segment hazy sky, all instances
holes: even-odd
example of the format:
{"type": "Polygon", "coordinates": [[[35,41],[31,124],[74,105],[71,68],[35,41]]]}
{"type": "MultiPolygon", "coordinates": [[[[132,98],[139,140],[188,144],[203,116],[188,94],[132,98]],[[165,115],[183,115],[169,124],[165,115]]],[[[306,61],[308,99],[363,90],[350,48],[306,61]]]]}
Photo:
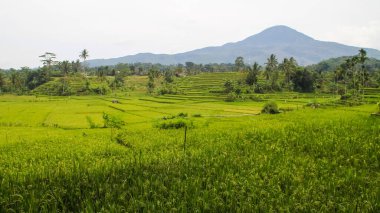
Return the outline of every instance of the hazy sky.
{"type": "Polygon", "coordinates": [[[208,46],[214,46],[241,40],[274,25],[286,25],[319,40],[334,41],[350,45],[380,49],[380,0],[236,0],[59,0],[0,0],[0,68],[19,67],[24,66],[35,67],[41,65],[38,56],[47,51],[56,53],[59,60],[76,60],[81,50],[85,48],[89,50],[91,59],[117,57],[143,52],[164,53],[177,53],[208,46]]]}

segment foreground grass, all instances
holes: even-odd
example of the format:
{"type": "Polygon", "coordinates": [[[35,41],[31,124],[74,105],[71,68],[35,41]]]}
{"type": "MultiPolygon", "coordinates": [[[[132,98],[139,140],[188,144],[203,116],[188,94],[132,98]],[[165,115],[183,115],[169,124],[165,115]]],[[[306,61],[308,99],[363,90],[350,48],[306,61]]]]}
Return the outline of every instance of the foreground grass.
{"type": "Polygon", "coordinates": [[[109,139],[110,129],[69,129],[35,126],[2,127],[0,131],[3,135],[0,146],[0,212],[15,211],[49,212],[54,211],[159,211],[163,212],[174,211],[219,211],[347,211],[378,212],[380,208],[380,164],[380,119],[368,116],[374,106],[365,106],[353,108],[319,109],[304,109],[272,116],[268,115],[237,117],[208,117],[194,118],[195,128],[189,129],[185,148],[183,141],[184,134],[183,129],[175,130],[156,130],[149,121],[141,128],[128,127],[124,130],[129,146],[125,147],[109,139]]]}

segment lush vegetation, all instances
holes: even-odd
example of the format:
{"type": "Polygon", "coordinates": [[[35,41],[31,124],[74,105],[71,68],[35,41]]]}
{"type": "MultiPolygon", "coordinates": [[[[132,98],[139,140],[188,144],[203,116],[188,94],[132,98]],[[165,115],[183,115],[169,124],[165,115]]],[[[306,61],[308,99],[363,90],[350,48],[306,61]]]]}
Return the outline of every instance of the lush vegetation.
{"type": "Polygon", "coordinates": [[[116,90],[127,90],[132,88],[124,81],[126,76],[148,76],[149,80],[146,85],[147,92],[154,95],[177,94],[182,92],[176,86],[176,82],[186,76],[196,75],[200,73],[227,72],[233,72],[242,73],[241,78],[229,79],[219,85],[225,85],[225,90],[213,91],[214,93],[221,92],[228,94],[227,101],[233,101],[242,97],[246,93],[270,93],[282,91],[308,92],[345,95],[351,99],[357,100],[359,95],[364,95],[366,88],[380,88],[380,61],[368,58],[365,50],[361,49],[356,56],[326,60],[315,65],[304,67],[298,65],[295,58],[285,58],[280,62],[274,54],[268,56],[267,63],[261,66],[256,63],[249,65],[245,64],[243,57],[237,57],[234,64],[195,64],[191,62],[176,65],[144,64],[140,63],[132,64],[119,64],[115,66],[105,66],[90,68],[86,66],[86,60],[89,56],[88,50],[83,50],[80,55],[83,61],[55,61],[55,53],[46,53],[40,56],[44,66],[37,69],[32,69],[25,67],[18,70],[12,69],[0,72],[0,93],[25,94],[37,94],[61,96],[99,94],[104,95],[116,90]]]}
{"type": "Polygon", "coordinates": [[[162,103],[160,98],[141,98],[119,99],[119,103],[112,103],[113,97],[98,98],[94,97],[70,98],[26,97],[1,96],[0,109],[7,113],[1,115],[0,156],[0,211],[7,211],[176,211],[259,211],[275,210],[288,211],[379,211],[379,187],[380,119],[369,115],[376,109],[377,105],[364,105],[357,107],[329,107],[315,109],[307,106],[311,98],[299,98],[292,102],[280,101],[283,95],[270,98],[280,103],[278,108],[294,110],[276,115],[257,115],[263,106],[263,102],[232,103],[185,100],[172,100],[162,103]],[[183,128],[168,129],[157,127],[157,122],[175,120],[180,119],[192,122],[192,127],[188,128],[186,139],[183,128]],[[118,125],[120,120],[125,121],[125,125],[118,125]],[[203,116],[189,116],[199,114],[203,116]]]}
{"type": "MultiPolygon", "coordinates": [[[[239,57],[234,65],[217,65],[227,69],[222,72],[205,71],[205,66],[188,62],[183,66],[170,66],[138,64],[109,67],[88,68],[78,61],[54,63],[55,54],[47,53],[41,56],[45,66],[36,70],[24,69],[1,72],[0,123],[0,212],[122,212],[197,212],[250,212],[254,211],[323,212],[341,211],[380,212],[380,122],[379,111],[380,89],[376,87],[376,71],[363,67],[359,55],[346,60],[339,68],[348,72],[323,71],[319,73],[310,68],[301,67],[291,58],[278,63],[275,55],[270,56],[266,65],[245,66],[243,58],[239,57]]],[[[88,51],[81,51],[83,62],[89,57],[88,51]]]]}

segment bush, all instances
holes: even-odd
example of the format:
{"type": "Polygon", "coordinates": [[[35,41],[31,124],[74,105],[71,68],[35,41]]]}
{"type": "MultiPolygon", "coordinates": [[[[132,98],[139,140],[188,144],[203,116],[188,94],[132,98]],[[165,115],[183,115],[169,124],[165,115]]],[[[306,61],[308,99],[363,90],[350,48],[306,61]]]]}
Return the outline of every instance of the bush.
{"type": "Polygon", "coordinates": [[[235,90],[235,94],[238,96],[242,94],[242,89],[240,88],[236,88],[235,90]]]}
{"type": "Polygon", "coordinates": [[[174,115],[168,115],[170,116],[165,116],[161,119],[165,120],[168,120],[176,118],[176,116],[174,115]]]}
{"type": "Polygon", "coordinates": [[[202,117],[202,115],[200,114],[194,114],[191,116],[196,117],[202,117]]]}
{"type": "Polygon", "coordinates": [[[342,104],[344,104],[350,106],[357,106],[362,104],[362,97],[358,94],[353,93],[355,94],[349,93],[345,93],[347,94],[341,95],[340,102],[342,104]]]}
{"type": "Polygon", "coordinates": [[[185,127],[191,127],[193,126],[192,121],[181,118],[177,118],[179,119],[174,119],[166,120],[159,122],[154,126],[161,129],[177,129],[185,127]]]}
{"type": "Polygon", "coordinates": [[[227,80],[224,84],[225,89],[224,91],[225,93],[229,93],[233,91],[234,89],[234,84],[231,80],[227,80]]]}
{"type": "Polygon", "coordinates": [[[260,84],[256,84],[254,88],[254,92],[256,93],[263,94],[265,93],[265,89],[264,86],[263,86],[260,84]]]}
{"type": "Polygon", "coordinates": [[[174,115],[166,116],[162,118],[162,121],[157,122],[155,125],[155,127],[162,129],[177,129],[185,127],[191,127],[193,126],[192,121],[191,121],[187,119],[188,115],[189,114],[181,112],[180,114],[174,115]]]}
{"type": "Polygon", "coordinates": [[[104,129],[105,128],[114,128],[118,129],[123,128],[121,127],[125,125],[125,123],[120,117],[113,115],[108,114],[103,112],[104,129]]]}
{"type": "Polygon", "coordinates": [[[237,95],[233,92],[230,92],[227,96],[225,100],[227,102],[233,102],[237,99],[237,95]]]}
{"type": "Polygon", "coordinates": [[[129,148],[133,148],[132,144],[127,140],[127,134],[124,130],[124,132],[120,132],[116,135],[115,140],[118,144],[122,145],[129,148]]]}
{"type": "Polygon", "coordinates": [[[275,114],[279,113],[278,107],[276,103],[272,101],[268,102],[264,105],[264,106],[261,112],[263,113],[270,114],[275,114]]]}
{"type": "Polygon", "coordinates": [[[111,91],[111,90],[107,84],[101,84],[99,85],[91,88],[91,91],[97,94],[104,95],[105,95],[111,91]]]}
{"type": "Polygon", "coordinates": [[[175,86],[166,84],[161,87],[157,89],[157,93],[158,95],[173,94],[178,94],[179,92],[177,88],[175,86]]]}
{"type": "Polygon", "coordinates": [[[351,99],[352,95],[353,94],[347,93],[343,95],[342,94],[340,99],[343,100],[347,100],[351,99]]]}
{"type": "Polygon", "coordinates": [[[188,117],[188,114],[186,113],[180,112],[182,113],[177,114],[179,115],[173,115],[165,116],[161,119],[165,120],[168,120],[178,118],[184,118],[188,117]]]}
{"type": "Polygon", "coordinates": [[[179,117],[184,118],[189,116],[187,115],[189,114],[185,113],[182,112],[178,114],[177,117],[179,117]]]}

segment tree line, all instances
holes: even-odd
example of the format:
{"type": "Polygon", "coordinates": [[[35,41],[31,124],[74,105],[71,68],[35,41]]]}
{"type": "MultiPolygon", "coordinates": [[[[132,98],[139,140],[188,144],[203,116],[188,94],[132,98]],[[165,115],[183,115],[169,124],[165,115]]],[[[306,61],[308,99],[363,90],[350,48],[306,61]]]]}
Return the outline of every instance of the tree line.
{"type": "Polygon", "coordinates": [[[86,61],[90,54],[85,48],[80,54],[78,59],[74,61],[57,61],[55,53],[47,52],[40,56],[43,66],[36,69],[25,67],[18,69],[0,70],[0,93],[6,93],[26,94],[39,86],[59,77],[61,82],[59,95],[67,95],[69,90],[67,82],[71,77],[76,76],[85,79],[84,89],[91,90],[87,78],[97,77],[102,81],[108,81],[107,76],[113,76],[114,80],[92,90],[96,93],[125,85],[122,77],[130,75],[148,75],[147,92],[152,93],[155,89],[155,80],[161,76],[165,83],[159,94],[173,93],[173,82],[175,78],[190,75],[194,75],[204,72],[241,72],[245,74],[245,78],[235,82],[225,81],[225,93],[235,92],[237,96],[241,91],[241,85],[248,86],[254,93],[263,93],[281,91],[314,92],[331,93],[342,95],[349,94],[360,94],[367,87],[380,87],[380,67],[366,64],[368,58],[365,50],[361,49],[356,56],[346,57],[344,61],[332,69],[329,63],[324,62],[310,66],[300,66],[294,57],[285,58],[280,61],[274,53],[269,56],[265,64],[260,65],[256,62],[252,65],[244,63],[244,57],[237,57],[234,63],[223,63],[197,64],[189,61],[184,64],[168,65],[145,63],[119,64],[112,66],[86,67],[86,61]]]}
{"type": "MultiPolygon", "coordinates": [[[[224,93],[228,94],[231,99],[238,97],[243,93],[266,93],[283,91],[312,92],[341,95],[345,98],[353,96],[358,97],[364,93],[364,89],[369,87],[374,88],[380,87],[380,61],[374,60],[378,63],[366,63],[369,59],[365,50],[360,49],[357,55],[346,57],[344,61],[337,59],[340,63],[334,69],[330,69],[330,65],[325,62],[316,65],[306,66],[300,66],[294,57],[286,58],[280,61],[275,54],[271,54],[267,59],[266,63],[262,66],[256,62],[251,65],[245,63],[243,57],[237,57],[234,64],[219,64],[219,67],[224,67],[223,70],[243,73],[244,79],[234,80],[236,81],[228,80],[224,83],[224,93]]],[[[173,81],[173,77],[184,75],[198,74],[200,72],[211,72],[218,69],[205,70],[206,67],[213,67],[213,64],[203,65],[199,65],[187,62],[185,66],[179,65],[170,67],[166,67],[162,70],[151,68],[148,72],[149,80],[147,85],[147,89],[150,94],[155,90],[155,80],[161,75],[165,84],[158,89],[158,94],[173,93],[178,92],[169,84],[173,81]],[[196,67],[197,72],[192,71],[192,67],[196,67]]]]}

